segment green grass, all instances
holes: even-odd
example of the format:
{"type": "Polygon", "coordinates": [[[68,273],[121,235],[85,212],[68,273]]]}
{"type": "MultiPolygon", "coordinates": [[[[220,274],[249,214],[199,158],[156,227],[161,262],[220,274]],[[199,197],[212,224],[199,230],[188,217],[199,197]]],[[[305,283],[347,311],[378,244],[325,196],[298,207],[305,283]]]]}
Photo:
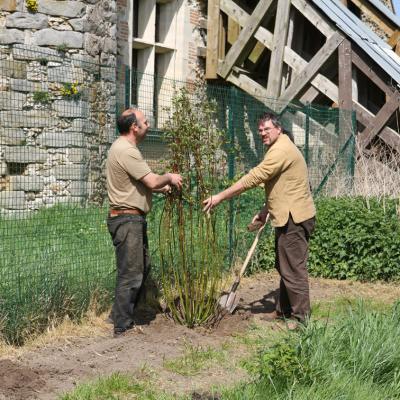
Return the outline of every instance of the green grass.
{"type": "Polygon", "coordinates": [[[193,376],[205,369],[209,368],[212,364],[217,363],[221,364],[225,359],[226,355],[223,350],[216,350],[210,347],[204,348],[200,346],[187,345],[184,355],[175,359],[165,360],[163,364],[164,368],[172,372],[185,376],[193,376]]]}
{"type": "MultiPolygon", "coordinates": [[[[85,313],[95,297],[100,311],[105,309],[112,301],[115,278],[115,266],[114,251],[106,226],[107,208],[89,207],[84,208],[77,205],[58,205],[16,218],[0,217],[0,337],[13,344],[23,344],[26,338],[44,331],[50,325],[55,325],[67,315],[72,319],[77,320],[85,313]]],[[[246,226],[263,201],[263,192],[259,189],[244,193],[239,200],[234,201],[234,255],[233,262],[243,260],[255,235],[246,231],[246,226]]],[[[163,203],[163,196],[155,196],[153,210],[148,217],[149,244],[152,257],[152,275],[156,282],[160,282],[160,263],[158,251],[158,232],[163,203]]],[[[274,253],[273,248],[273,236],[265,232],[258,246],[252,264],[248,269],[248,273],[273,266],[274,253]]],[[[219,240],[228,242],[228,213],[229,203],[225,202],[224,210],[226,217],[220,219],[220,225],[216,228],[219,234],[219,240]]],[[[332,313],[331,309],[316,304],[313,311],[316,316],[326,317],[332,313]]],[[[226,270],[230,266],[226,247],[226,270]]],[[[324,240],[328,247],[330,240],[324,240]]]]}
{"type": "MultiPolygon", "coordinates": [[[[334,399],[347,400],[392,400],[400,398],[400,354],[398,350],[400,343],[400,305],[387,306],[377,301],[364,302],[342,298],[332,302],[320,303],[319,310],[333,310],[336,316],[327,321],[323,312],[322,319],[313,318],[307,327],[294,333],[284,330],[271,330],[265,325],[252,324],[248,331],[235,337],[218,349],[187,346],[185,352],[181,357],[165,361],[162,368],[186,377],[194,377],[201,372],[207,371],[213,365],[232,364],[232,352],[237,352],[240,346],[244,346],[247,356],[243,358],[241,364],[249,371],[249,380],[237,384],[233,387],[209,387],[205,398],[211,398],[211,392],[219,400],[283,400],[330,400],[334,399]]],[[[124,375],[117,374],[86,384],[80,385],[72,392],[63,396],[59,400],[126,399],[191,399],[192,395],[173,395],[157,390],[158,370],[154,370],[152,375],[140,380],[124,375]]]]}
{"type": "Polygon", "coordinates": [[[82,208],[77,206],[64,205],[41,210],[24,218],[14,219],[0,218],[1,243],[0,248],[0,286],[1,300],[0,304],[1,334],[6,341],[15,344],[22,344],[27,337],[41,332],[50,324],[56,324],[67,315],[73,319],[79,318],[85,313],[94,297],[102,310],[109,304],[113,286],[115,265],[113,249],[106,226],[106,218],[107,210],[95,207],[82,208]]]}
{"type": "MultiPolygon", "coordinates": [[[[10,343],[20,345],[29,337],[39,334],[50,325],[55,325],[67,315],[72,319],[79,319],[87,310],[94,297],[102,310],[111,304],[115,279],[115,260],[114,251],[106,225],[107,207],[82,207],[66,203],[14,218],[0,217],[0,337],[10,343]]],[[[153,210],[148,217],[148,226],[149,244],[152,257],[152,274],[156,281],[160,280],[158,245],[158,229],[163,200],[162,196],[155,196],[153,210]]],[[[221,237],[226,237],[226,226],[222,226],[217,229],[225,232],[221,237]]]]}
{"type": "MultiPolygon", "coordinates": [[[[360,301],[360,299],[354,298],[345,297],[341,296],[327,301],[315,301],[312,305],[312,309],[311,311],[313,319],[326,319],[333,320],[340,319],[350,310],[355,309],[360,301]]],[[[387,312],[391,309],[391,305],[374,299],[364,299],[363,302],[365,308],[371,311],[382,312],[387,312]]]]}
{"type": "Polygon", "coordinates": [[[157,400],[172,400],[174,397],[168,395],[158,391],[153,390],[148,383],[139,381],[128,375],[119,373],[115,373],[108,377],[100,378],[96,381],[89,383],[80,385],[72,392],[61,396],[58,400],[122,400],[126,399],[157,400]]]}
{"type": "Polygon", "coordinates": [[[394,305],[392,309],[375,311],[361,301],[355,308],[348,308],[346,312],[340,312],[340,304],[336,311],[343,317],[328,321],[311,321],[309,325],[297,333],[290,333],[268,344],[253,363],[248,365],[251,372],[258,377],[255,381],[223,392],[222,399],[284,399],[303,400],[310,398],[320,400],[342,399],[355,400],[387,400],[400,398],[400,354],[398,350],[400,343],[400,305],[394,305]]]}

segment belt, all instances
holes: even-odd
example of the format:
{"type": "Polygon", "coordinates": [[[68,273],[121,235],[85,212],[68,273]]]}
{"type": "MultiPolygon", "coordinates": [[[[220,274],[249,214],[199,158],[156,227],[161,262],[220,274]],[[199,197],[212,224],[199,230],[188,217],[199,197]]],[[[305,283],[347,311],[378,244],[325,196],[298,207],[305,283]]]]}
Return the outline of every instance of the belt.
{"type": "Polygon", "coordinates": [[[110,217],[113,217],[121,215],[140,215],[145,216],[145,213],[142,211],[138,209],[110,209],[109,214],[110,217]]]}

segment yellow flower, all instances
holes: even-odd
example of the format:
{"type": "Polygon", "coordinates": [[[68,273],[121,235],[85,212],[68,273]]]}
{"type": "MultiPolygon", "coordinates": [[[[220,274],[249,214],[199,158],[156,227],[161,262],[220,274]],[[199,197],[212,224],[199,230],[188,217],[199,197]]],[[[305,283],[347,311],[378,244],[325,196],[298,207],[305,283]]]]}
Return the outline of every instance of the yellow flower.
{"type": "Polygon", "coordinates": [[[29,11],[33,13],[36,13],[38,10],[38,1],[36,0],[26,0],[25,3],[28,10],[29,11]]]}

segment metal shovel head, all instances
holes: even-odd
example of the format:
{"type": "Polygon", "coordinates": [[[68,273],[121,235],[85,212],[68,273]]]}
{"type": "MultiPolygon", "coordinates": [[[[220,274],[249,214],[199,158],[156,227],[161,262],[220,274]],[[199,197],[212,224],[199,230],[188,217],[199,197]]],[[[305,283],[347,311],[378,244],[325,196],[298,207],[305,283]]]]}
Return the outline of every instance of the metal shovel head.
{"type": "Polygon", "coordinates": [[[218,303],[222,311],[226,312],[227,313],[232,314],[236,308],[238,304],[239,300],[237,297],[235,292],[231,292],[221,296],[218,303]]]}

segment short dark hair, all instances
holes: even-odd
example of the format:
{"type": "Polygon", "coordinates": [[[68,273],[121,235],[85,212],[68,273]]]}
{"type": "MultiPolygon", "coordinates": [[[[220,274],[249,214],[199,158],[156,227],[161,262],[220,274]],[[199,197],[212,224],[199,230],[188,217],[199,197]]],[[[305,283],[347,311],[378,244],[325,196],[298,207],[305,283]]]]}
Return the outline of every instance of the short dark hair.
{"type": "Polygon", "coordinates": [[[133,124],[137,125],[137,118],[135,113],[132,109],[132,111],[128,113],[125,111],[120,115],[119,116],[117,120],[117,127],[120,134],[124,134],[127,133],[133,124]]]}
{"type": "Polygon", "coordinates": [[[273,124],[275,128],[281,128],[283,131],[283,128],[279,120],[278,121],[278,117],[276,114],[269,112],[264,112],[260,117],[258,121],[258,125],[259,124],[269,121],[273,124]]]}
{"type": "Polygon", "coordinates": [[[284,128],[280,121],[279,120],[277,115],[273,113],[269,112],[264,112],[266,113],[262,114],[258,120],[258,125],[259,125],[268,121],[271,121],[275,128],[280,128],[284,134],[286,134],[293,143],[294,143],[294,137],[293,133],[284,128]]]}

